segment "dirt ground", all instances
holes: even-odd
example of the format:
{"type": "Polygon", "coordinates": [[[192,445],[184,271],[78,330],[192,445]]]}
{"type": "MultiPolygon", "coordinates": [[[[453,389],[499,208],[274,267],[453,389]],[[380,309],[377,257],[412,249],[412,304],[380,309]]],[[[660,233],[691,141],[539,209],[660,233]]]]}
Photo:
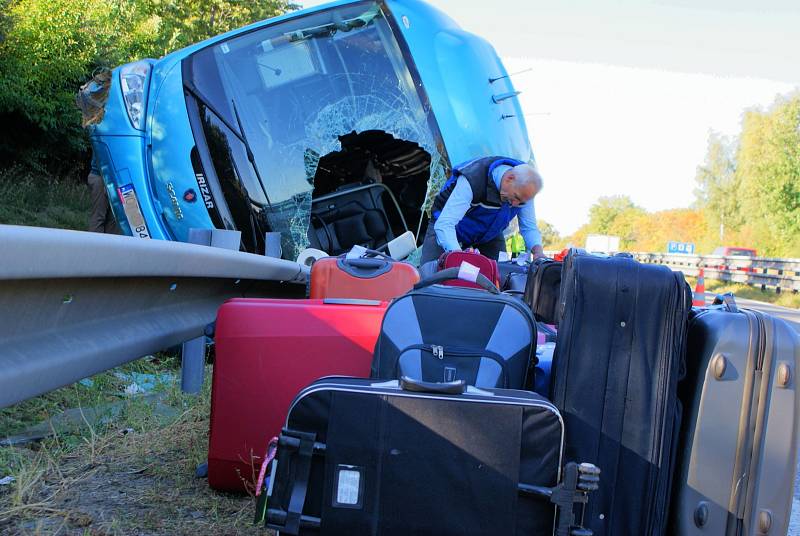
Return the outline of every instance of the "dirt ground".
{"type": "Polygon", "coordinates": [[[206,478],[195,477],[195,469],[207,456],[209,396],[207,387],[204,394],[193,398],[179,395],[166,397],[166,402],[178,411],[167,419],[153,411],[153,402],[132,399],[103,431],[87,425],[79,435],[59,436],[39,442],[0,448],[0,479],[9,474],[15,479],[11,484],[0,485],[0,534],[104,535],[161,535],[206,534],[216,535],[267,534],[272,533],[253,524],[254,500],[250,496],[219,493],[209,489],[206,478]]]}

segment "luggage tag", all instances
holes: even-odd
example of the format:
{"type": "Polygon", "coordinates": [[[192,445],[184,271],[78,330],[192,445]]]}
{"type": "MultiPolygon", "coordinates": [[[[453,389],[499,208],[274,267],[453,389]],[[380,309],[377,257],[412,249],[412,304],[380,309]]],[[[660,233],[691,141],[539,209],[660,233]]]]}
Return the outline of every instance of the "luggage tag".
{"type": "Polygon", "coordinates": [[[477,281],[478,276],[480,273],[480,268],[467,262],[468,261],[463,261],[459,267],[458,278],[467,281],[474,283],[477,281]]]}

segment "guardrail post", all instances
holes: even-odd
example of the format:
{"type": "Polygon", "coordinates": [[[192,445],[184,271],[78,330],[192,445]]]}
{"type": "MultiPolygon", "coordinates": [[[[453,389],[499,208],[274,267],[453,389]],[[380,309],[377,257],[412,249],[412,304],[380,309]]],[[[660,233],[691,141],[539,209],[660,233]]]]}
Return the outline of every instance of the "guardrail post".
{"type": "MultiPolygon", "coordinates": [[[[183,343],[181,355],[181,389],[184,393],[195,394],[200,393],[204,380],[204,375],[206,343],[206,336],[201,336],[183,343]]],[[[189,243],[235,250],[239,249],[241,235],[239,231],[216,229],[201,229],[191,228],[187,239],[189,243]]]]}

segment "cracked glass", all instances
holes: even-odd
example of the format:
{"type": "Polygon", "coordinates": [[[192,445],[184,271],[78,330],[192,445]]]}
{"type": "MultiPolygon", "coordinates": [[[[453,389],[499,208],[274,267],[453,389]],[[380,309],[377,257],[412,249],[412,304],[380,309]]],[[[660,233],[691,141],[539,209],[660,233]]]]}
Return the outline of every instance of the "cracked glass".
{"type": "MultiPolygon", "coordinates": [[[[445,164],[438,141],[429,125],[431,120],[421,102],[399,46],[383,13],[375,3],[362,3],[342,7],[278,24],[230,39],[199,52],[193,57],[192,88],[230,130],[250,150],[237,153],[236,168],[251,167],[255,173],[239,173],[241,177],[255,175],[261,188],[251,182],[241,185],[262,211],[256,211],[270,230],[281,232],[283,256],[292,260],[309,245],[308,233],[315,173],[321,157],[341,149],[339,135],[380,129],[398,139],[416,142],[431,155],[430,176],[424,209],[428,210],[433,196],[445,179],[445,164]]],[[[422,219],[408,224],[419,235],[422,219]]]]}

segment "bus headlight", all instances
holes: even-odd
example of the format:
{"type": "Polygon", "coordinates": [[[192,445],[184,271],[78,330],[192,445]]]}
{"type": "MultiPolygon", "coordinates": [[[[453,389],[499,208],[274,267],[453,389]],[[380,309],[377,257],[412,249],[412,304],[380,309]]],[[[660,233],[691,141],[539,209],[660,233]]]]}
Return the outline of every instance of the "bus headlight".
{"type": "Polygon", "coordinates": [[[146,83],[151,69],[149,62],[140,61],[126,65],[120,68],[120,79],[123,98],[131,124],[136,129],[143,130],[144,120],[146,83]]]}

